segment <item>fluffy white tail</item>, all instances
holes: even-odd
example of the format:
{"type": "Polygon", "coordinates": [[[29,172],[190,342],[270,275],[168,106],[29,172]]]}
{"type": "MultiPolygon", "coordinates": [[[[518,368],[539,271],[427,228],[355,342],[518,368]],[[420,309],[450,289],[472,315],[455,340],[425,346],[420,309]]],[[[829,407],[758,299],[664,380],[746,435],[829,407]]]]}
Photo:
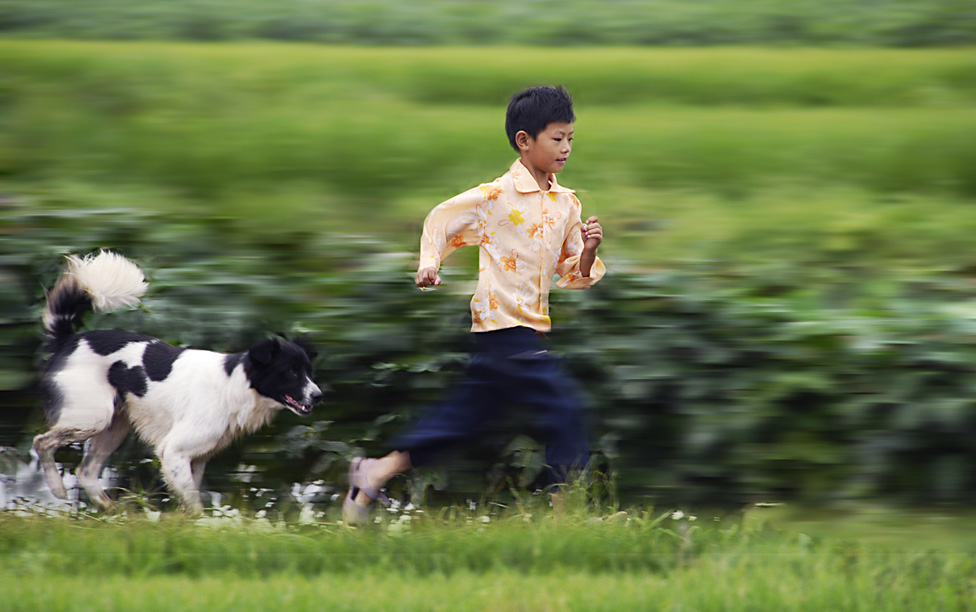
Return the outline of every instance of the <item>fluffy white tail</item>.
{"type": "Polygon", "coordinates": [[[133,263],[117,253],[103,251],[95,255],[90,255],[82,259],[73,255],[68,256],[68,268],[66,272],[74,276],[79,285],[85,289],[92,300],[94,311],[108,311],[123,307],[131,307],[137,305],[147,289],[147,284],[141,270],[133,263]]]}
{"type": "Polygon", "coordinates": [[[53,336],[57,337],[72,333],[84,311],[90,308],[96,311],[108,311],[123,307],[130,307],[138,304],[147,287],[142,271],[133,263],[117,253],[103,251],[82,258],[72,255],[67,256],[67,266],[48,296],[43,321],[46,330],[53,336]]]}

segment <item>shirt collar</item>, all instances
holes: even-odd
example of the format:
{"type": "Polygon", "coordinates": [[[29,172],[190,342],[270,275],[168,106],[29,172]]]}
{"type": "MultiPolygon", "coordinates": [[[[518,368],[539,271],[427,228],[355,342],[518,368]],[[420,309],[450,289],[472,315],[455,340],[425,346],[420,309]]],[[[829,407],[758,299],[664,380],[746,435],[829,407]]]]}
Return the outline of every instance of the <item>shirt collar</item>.
{"type": "MultiPolygon", "coordinates": [[[[521,193],[531,193],[541,191],[540,187],[526,167],[522,164],[521,159],[517,159],[510,168],[516,190],[521,193]]],[[[550,188],[548,192],[563,193],[574,193],[575,190],[563,187],[557,183],[555,174],[549,173],[550,188]]]]}

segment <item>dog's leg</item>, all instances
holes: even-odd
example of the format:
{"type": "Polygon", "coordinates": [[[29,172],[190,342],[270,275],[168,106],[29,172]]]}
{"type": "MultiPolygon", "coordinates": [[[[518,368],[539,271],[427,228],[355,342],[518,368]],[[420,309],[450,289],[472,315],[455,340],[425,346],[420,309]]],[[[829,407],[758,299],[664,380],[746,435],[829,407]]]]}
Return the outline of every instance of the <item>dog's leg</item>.
{"type": "Polygon", "coordinates": [[[202,505],[199,490],[195,485],[193,471],[190,457],[181,451],[164,450],[157,453],[161,462],[162,473],[165,481],[171,490],[180,498],[182,506],[190,514],[196,516],[202,514],[202,505]]]}
{"type": "Polygon", "coordinates": [[[50,376],[45,387],[49,395],[47,408],[50,414],[56,414],[56,421],[48,432],[35,437],[33,445],[45,474],[51,493],[63,500],[68,496],[63,481],[55,463],[54,451],[65,445],[90,439],[109,427],[113,419],[116,391],[97,369],[71,366],[61,370],[50,376]]]}
{"type": "Polygon", "coordinates": [[[95,430],[65,429],[55,428],[46,433],[38,435],[34,439],[33,446],[38,455],[40,464],[43,469],[47,483],[53,495],[60,499],[67,499],[67,494],[63,480],[57,468],[54,455],[55,451],[65,445],[86,440],[99,432],[95,430]]]}
{"type": "Polygon", "coordinates": [[[108,457],[120,446],[131,428],[129,421],[124,415],[117,413],[110,426],[90,440],[83,459],[77,471],[79,482],[88,494],[89,498],[104,509],[108,509],[114,504],[104,491],[99,480],[103,466],[108,457]]]}
{"type": "Polygon", "coordinates": [[[198,492],[202,490],[202,481],[207,460],[206,458],[197,458],[191,462],[191,467],[194,489],[198,492]]]}

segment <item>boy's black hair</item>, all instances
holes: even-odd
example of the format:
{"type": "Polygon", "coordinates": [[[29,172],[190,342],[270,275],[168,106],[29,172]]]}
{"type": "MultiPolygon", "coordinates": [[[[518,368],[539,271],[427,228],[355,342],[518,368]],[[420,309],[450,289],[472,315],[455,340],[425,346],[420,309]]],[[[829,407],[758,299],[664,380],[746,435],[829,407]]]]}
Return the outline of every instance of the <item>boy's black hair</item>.
{"type": "Polygon", "coordinates": [[[517,152],[516,134],[520,131],[524,131],[534,139],[549,124],[555,122],[575,123],[572,98],[566,88],[560,85],[556,87],[542,86],[526,89],[517,93],[512,96],[507,109],[505,127],[510,144],[517,152]]]}

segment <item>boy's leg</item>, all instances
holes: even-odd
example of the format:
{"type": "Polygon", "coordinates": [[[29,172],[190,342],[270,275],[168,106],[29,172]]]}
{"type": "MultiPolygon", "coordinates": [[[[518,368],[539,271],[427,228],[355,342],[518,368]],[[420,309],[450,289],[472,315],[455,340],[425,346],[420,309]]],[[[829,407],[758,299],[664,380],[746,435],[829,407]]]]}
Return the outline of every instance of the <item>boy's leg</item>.
{"type": "Polygon", "coordinates": [[[437,454],[456,444],[472,437],[478,433],[482,424],[494,416],[497,410],[502,392],[498,387],[497,375],[492,366],[492,360],[477,355],[468,367],[466,379],[456,385],[447,400],[437,405],[407,430],[396,438],[391,446],[396,450],[381,458],[363,463],[360,469],[361,489],[353,500],[358,504],[366,507],[373,500],[362,489],[366,487],[373,491],[379,491],[390,478],[411,468],[430,464],[437,454]]]}
{"type": "MultiPolygon", "coordinates": [[[[393,451],[387,455],[371,462],[363,468],[362,475],[368,490],[379,491],[390,478],[407,471],[413,467],[409,452],[393,451]]],[[[353,501],[362,506],[367,506],[373,501],[362,488],[353,501]]]]}
{"type": "Polygon", "coordinates": [[[465,380],[455,385],[447,400],[437,405],[393,441],[392,447],[409,454],[413,466],[429,465],[442,452],[452,446],[476,436],[484,423],[497,415],[500,405],[504,400],[504,390],[500,386],[500,380],[492,359],[477,354],[468,367],[465,380]]]}
{"type": "Polygon", "coordinates": [[[547,356],[539,359],[527,360],[520,369],[521,373],[518,383],[519,400],[531,405],[537,410],[536,434],[545,445],[549,485],[564,484],[573,471],[584,469],[588,461],[589,449],[585,420],[585,412],[578,386],[563,370],[558,359],[547,356]]]}

